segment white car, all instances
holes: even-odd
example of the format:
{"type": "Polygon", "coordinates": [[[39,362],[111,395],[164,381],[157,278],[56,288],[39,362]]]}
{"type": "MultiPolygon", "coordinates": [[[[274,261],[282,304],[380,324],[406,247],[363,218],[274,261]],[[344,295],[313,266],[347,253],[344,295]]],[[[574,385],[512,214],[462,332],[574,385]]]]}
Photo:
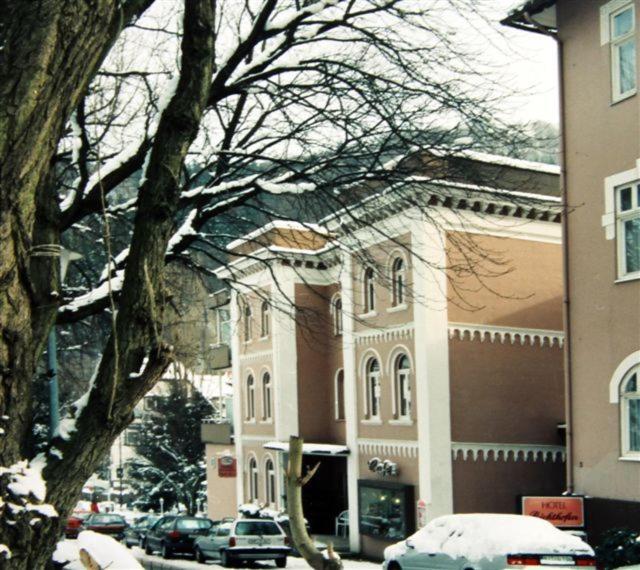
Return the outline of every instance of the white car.
{"type": "Polygon", "coordinates": [[[532,566],[542,567],[546,570],[557,569],[567,570],[574,567],[596,567],[593,549],[577,536],[573,536],[558,529],[548,522],[539,518],[520,515],[486,514],[461,514],[443,516],[435,519],[406,540],[396,543],[385,550],[384,570],[411,570],[426,569],[449,570],[490,570],[521,569],[532,566]]]}

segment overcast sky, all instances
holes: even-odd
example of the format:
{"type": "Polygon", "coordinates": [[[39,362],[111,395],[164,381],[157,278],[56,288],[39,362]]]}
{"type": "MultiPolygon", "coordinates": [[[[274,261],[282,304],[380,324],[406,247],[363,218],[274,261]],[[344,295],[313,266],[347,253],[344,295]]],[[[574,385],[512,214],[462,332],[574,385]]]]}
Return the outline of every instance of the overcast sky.
{"type": "MultiPolygon", "coordinates": [[[[487,48],[498,65],[504,68],[502,74],[505,81],[523,94],[513,98],[506,112],[518,120],[532,120],[539,119],[558,124],[557,66],[555,41],[540,34],[505,28],[505,37],[497,40],[493,45],[487,44],[487,48]]],[[[522,0],[495,0],[495,15],[490,16],[498,20],[504,17],[514,5],[522,5],[522,0]]]]}

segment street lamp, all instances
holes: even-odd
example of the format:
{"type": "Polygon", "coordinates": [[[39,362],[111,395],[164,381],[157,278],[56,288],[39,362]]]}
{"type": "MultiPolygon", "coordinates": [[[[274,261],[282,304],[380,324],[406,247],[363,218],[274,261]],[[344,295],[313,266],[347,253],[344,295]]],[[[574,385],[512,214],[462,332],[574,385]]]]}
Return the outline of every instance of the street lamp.
{"type": "Polygon", "coordinates": [[[164,513],[164,498],[162,497],[159,498],[160,508],[160,515],[162,516],[164,513]]]}
{"type": "MultiPolygon", "coordinates": [[[[48,363],[47,375],[49,379],[50,423],[49,430],[50,439],[53,439],[59,425],[60,420],[59,405],[59,389],[57,373],[57,353],[56,328],[55,322],[49,333],[47,349],[48,363]]],[[[60,250],[60,287],[63,284],[69,264],[72,261],[82,258],[82,254],[65,249],[63,246],[60,250]]]]}

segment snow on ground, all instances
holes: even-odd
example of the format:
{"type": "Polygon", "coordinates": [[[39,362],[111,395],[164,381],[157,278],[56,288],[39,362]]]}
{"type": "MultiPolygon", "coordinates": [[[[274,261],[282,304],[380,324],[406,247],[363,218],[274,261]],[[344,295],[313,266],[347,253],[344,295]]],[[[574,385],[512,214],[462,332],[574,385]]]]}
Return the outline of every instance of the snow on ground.
{"type": "MultiPolygon", "coordinates": [[[[146,556],[141,549],[136,547],[132,549],[135,556],[140,562],[146,570],[203,570],[204,566],[192,560],[187,557],[170,560],[165,560],[158,556],[146,556]]],[[[344,560],[344,568],[348,570],[381,570],[381,563],[349,560],[344,560]]],[[[288,557],[287,570],[307,570],[310,568],[302,558],[288,557]]],[[[260,569],[275,569],[275,564],[268,562],[259,562],[249,566],[249,568],[260,569]]],[[[206,567],[213,570],[217,570],[223,568],[215,561],[208,561],[206,567]]]]}
{"type": "Polygon", "coordinates": [[[123,544],[110,537],[90,531],[82,531],[77,540],[63,540],[59,542],[53,557],[54,561],[61,563],[67,561],[66,570],[84,570],[84,566],[80,561],[80,549],[86,550],[101,567],[113,570],[143,570],[132,554],[123,544]]]}

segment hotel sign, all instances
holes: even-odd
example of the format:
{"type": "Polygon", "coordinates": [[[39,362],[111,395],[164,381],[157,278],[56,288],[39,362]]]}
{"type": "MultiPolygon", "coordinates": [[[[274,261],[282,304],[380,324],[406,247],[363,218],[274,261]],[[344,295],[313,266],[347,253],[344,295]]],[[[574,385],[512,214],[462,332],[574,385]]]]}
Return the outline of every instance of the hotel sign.
{"type": "Polygon", "coordinates": [[[541,518],[560,528],[580,528],[584,527],[584,498],[571,496],[546,497],[534,496],[523,496],[521,505],[522,514],[541,518]]]}
{"type": "Polygon", "coordinates": [[[227,455],[223,455],[218,458],[218,476],[222,478],[229,477],[237,477],[237,463],[235,458],[227,455]]]}

